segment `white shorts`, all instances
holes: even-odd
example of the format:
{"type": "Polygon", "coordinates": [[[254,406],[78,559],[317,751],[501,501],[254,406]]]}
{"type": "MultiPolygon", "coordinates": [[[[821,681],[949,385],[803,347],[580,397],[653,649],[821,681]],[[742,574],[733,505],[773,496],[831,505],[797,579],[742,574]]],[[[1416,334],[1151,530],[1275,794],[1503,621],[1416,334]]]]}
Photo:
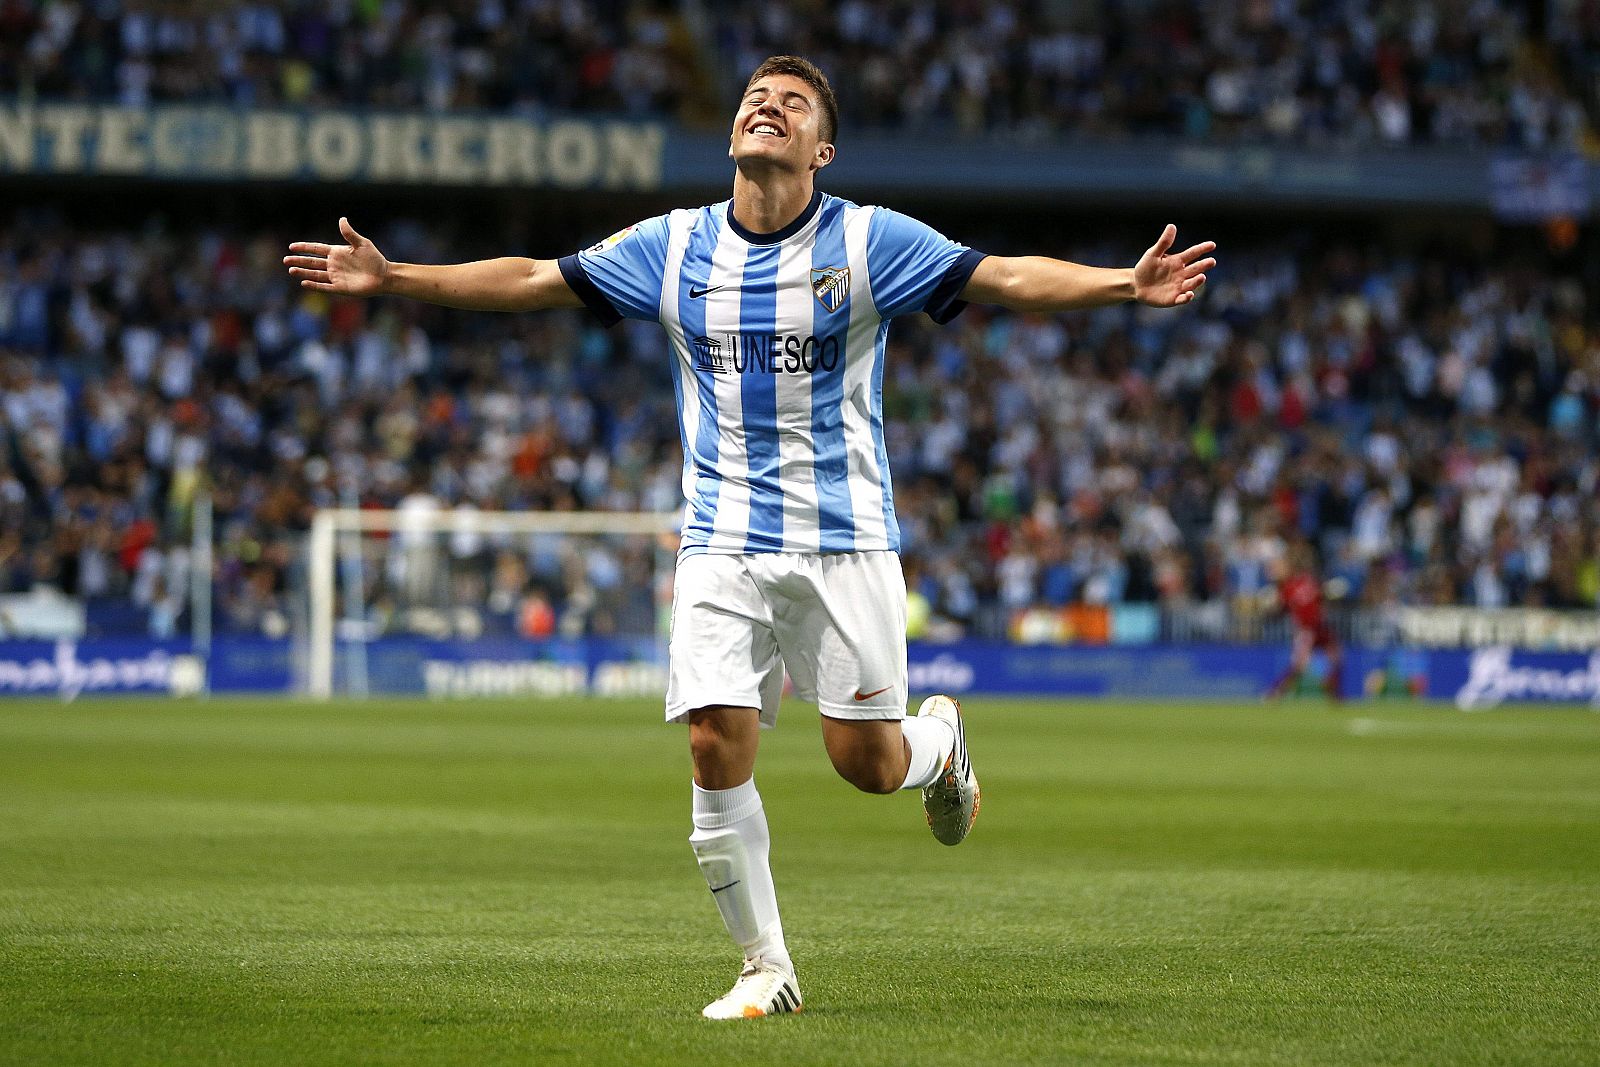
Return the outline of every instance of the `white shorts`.
{"type": "Polygon", "coordinates": [[[758,708],[763,726],[775,725],[786,666],[799,698],[816,703],[824,716],[845,719],[903,719],[908,695],[906,645],[906,590],[898,554],[888,551],[840,553],[697,554],[679,559],[676,569],[670,641],[666,720],[684,722],[691,711],[714,705],[758,708]]]}

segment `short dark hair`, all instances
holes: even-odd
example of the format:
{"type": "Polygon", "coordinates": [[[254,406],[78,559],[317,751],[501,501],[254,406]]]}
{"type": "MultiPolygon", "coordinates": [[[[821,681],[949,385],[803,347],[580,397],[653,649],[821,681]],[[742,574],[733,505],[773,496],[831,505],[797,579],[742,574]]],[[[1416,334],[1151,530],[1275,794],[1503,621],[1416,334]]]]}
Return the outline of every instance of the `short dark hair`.
{"type": "Polygon", "coordinates": [[[773,75],[786,75],[795,77],[807,83],[815,92],[822,110],[821,137],[824,142],[832,143],[837,134],[838,120],[838,108],[836,96],[825,74],[814,64],[805,58],[791,55],[780,55],[767,58],[754,70],[747,83],[746,92],[748,96],[749,87],[762,78],[773,75]]]}

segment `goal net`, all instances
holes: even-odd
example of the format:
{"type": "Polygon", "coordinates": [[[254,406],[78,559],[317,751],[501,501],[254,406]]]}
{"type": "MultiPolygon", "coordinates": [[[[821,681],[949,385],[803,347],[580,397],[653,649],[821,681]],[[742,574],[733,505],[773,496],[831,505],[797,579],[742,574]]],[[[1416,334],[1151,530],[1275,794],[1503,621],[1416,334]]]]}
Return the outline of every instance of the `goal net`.
{"type": "Polygon", "coordinates": [[[304,585],[306,612],[300,670],[304,692],[314,698],[412,692],[438,696],[660,693],[665,686],[665,642],[679,513],[560,512],[548,513],[481,511],[470,507],[444,508],[421,496],[388,510],[340,508],[318,510],[311,525],[304,585]]]}

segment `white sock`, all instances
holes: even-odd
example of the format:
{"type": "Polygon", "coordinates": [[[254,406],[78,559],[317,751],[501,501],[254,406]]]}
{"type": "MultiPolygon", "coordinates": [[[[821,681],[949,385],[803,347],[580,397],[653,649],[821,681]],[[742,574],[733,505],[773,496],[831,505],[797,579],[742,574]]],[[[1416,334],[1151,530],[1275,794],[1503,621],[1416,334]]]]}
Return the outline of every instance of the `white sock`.
{"type": "Polygon", "coordinates": [[[949,723],[931,716],[913,716],[902,719],[902,731],[911,751],[906,779],[900,789],[921,789],[933,781],[951,755],[955,742],[955,731],[949,723]]]}
{"type": "Polygon", "coordinates": [[[762,803],[753,778],[742,785],[726,790],[706,790],[693,785],[693,832],[689,841],[731,937],[741,946],[745,956],[793,970],[784,939],[769,863],[770,838],[762,803]]]}

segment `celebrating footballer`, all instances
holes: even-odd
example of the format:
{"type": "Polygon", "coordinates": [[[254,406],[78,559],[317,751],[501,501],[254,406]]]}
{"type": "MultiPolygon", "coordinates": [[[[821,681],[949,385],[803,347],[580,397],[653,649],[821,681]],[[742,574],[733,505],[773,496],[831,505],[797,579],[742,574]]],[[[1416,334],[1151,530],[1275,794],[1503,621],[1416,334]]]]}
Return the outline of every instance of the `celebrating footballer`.
{"type": "Polygon", "coordinates": [[[768,58],[751,76],[731,128],[732,199],[643,221],[586,250],[558,260],[507,258],[450,265],[393,263],[341,218],[342,244],[296,242],[283,262],[305,288],[349,296],[396,295],[459,308],[513,312],[586,306],[609,325],[625,318],[659,321],[671,340],[686,501],[675,578],[665,715],[687,725],[693,764],[691,848],[744,964],[730,992],[702,1009],[709,1019],[745,1019],[801,1010],[801,992],[784,934],[770,865],[768,826],[754,778],[760,728],[775,726],[785,670],[800,698],[818,705],[826,751],[840,777],[868,794],[920,789],[928,825],[940,843],[960,844],[979,813],[979,794],[960,709],[948,696],[933,696],[907,716],[906,594],[881,411],[888,321],[918,311],[947,324],[971,301],[1031,312],[1061,312],[1131,301],[1168,309],[1192,301],[1215,263],[1211,241],[1173,252],[1176,230],[1169,224],[1132,268],[1097,268],[1049,258],[985,256],[894,210],[854,204],[816,189],[817,177],[836,157],[837,104],[825,75],[805,58],[768,58]]]}

